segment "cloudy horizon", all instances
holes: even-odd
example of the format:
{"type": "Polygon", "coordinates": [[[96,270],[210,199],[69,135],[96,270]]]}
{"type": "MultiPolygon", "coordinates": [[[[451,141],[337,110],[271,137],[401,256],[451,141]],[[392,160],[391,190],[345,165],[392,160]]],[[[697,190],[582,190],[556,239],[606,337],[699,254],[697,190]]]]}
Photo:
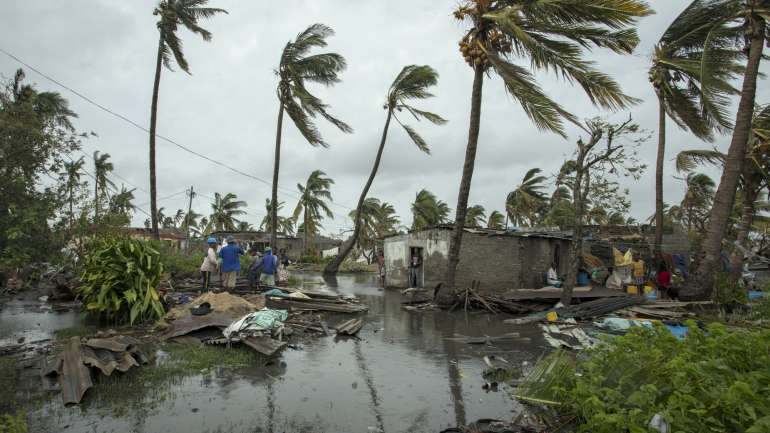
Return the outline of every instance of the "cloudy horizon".
{"type": "MultiPolygon", "coordinates": [[[[291,213],[296,203],[296,186],[317,168],[332,177],[335,219],[322,221],[327,233],[338,234],[353,227],[347,213],[354,208],[372,164],[386,116],[382,107],[389,84],[405,64],[430,64],[441,75],[433,97],[417,104],[450,120],[444,127],[408,120],[428,142],[432,155],[422,154],[398,126],[392,124],[380,169],[369,195],[393,204],[404,226],[412,223],[409,207],[417,191],[425,187],[451,206],[453,219],[467,139],[472,73],[456,47],[465,27],[450,15],[457,1],[435,2],[430,1],[346,2],[341,0],[268,2],[239,2],[232,0],[210,0],[209,5],[230,12],[200,23],[214,35],[210,43],[184,30],[179,31],[192,74],[163,69],[159,97],[158,134],[262,180],[241,176],[159,139],[157,149],[159,206],[168,214],[188,207],[184,191],[192,185],[199,194],[192,207],[208,216],[213,193],[234,193],[249,204],[245,219],[257,227],[265,213],[265,199],[270,196],[277,111],[275,68],[284,44],[309,25],[320,21],[336,30],[326,50],[342,54],[349,64],[339,84],[329,88],[314,85],[311,90],[332,107],[329,111],[355,128],[354,134],[344,134],[323,121],[316,122],[330,148],[311,148],[288,119],[284,122],[279,199],[286,202],[284,213],[291,213]]],[[[0,47],[65,85],[142,126],[148,126],[157,44],[156,17],[151,14],[156,1],[113,2],[108,0],[55,2],[9,0],[0,19],[0,47]]],[[[540,132],[506,92],[499,78],[485,79],[480,139],[469,205],[482,204],[488,212],[504,210],[505,195],[519,184],[528,169],[538,167],[550,175],[571,155],[581,130],[568,124],[566,140],[556,134],[540,132]]],[[[582,90],[549,74],[536,73],[546,93],[581,118],[601,116],[618,122],[630,114],[641,127],[655,134],[659,108],[647,75],[653,46],[667,26],[690,1],[651,0],[655,14],[639,21],[640,44],[632,56],[619,56],[600,49],[588,55],[602,71],[617,79],[626,93],[644,101],[632,110],[611,113],[592,106],[582,90]]],[[[74,123],[78,131],[93,131],[99,135],[82,142],[87,161],[94,150],[109,153],[115,166],[113,180],[119,187],[123,179],[137,187],[134,203],[149,211],[148,134],[45,79],[7,56],[0,53],[0,74],[6,80],[21,66],[39,89],[60,92],[79,116],[74,123]]],[[[680,202],[685,187],[675,171],[673,158],[680,150],[715,147],[726,152],[730,136],[719,136],[712,144],[669,126],[664,190],[666,203],[680,202]]],[[[639,181],[619,180],[630,191],[631,215],[641,222],[654,213],[654,166],[657,142],[654,136],[640,148],[640,158],[649,168],[639,181]]],[[[757,103],[770,103],[770,91],[760,82],[757,103]]],[[[141,226],[147,215],[136,211],[132,225],[141,226]]],[[[720,171],[703,169],[718,182],[720,171]]],[[[761,69],[770,74],[766,62],[761,69]]]]}

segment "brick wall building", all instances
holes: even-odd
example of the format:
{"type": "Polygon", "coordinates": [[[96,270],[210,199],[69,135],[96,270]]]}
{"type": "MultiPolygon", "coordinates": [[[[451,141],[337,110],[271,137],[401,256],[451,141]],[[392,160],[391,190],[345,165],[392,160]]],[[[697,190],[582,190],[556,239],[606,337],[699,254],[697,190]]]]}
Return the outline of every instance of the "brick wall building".
{"type": "MultiPolygon", "coordinates": [[[[544,286],[544,276],[552,262],[560,274],[565,273],[569,254],[569,239],[558,233],[512,232],[476,229],[465,229],[455,283],[460,287],[469,287],[473,281],[478,281],[482,291],[494,291],[521,288],[538,288],[544,286]]],[[[418,273],[418,286],[431,288],[443,281],[447,264],[452,227],[440,226],[430,229],[389,237],[384,240],[386,286],[403,288],[411,286],[409,279],[409,261],[413,254],[421,257],[422,265],[418,273]]]]}

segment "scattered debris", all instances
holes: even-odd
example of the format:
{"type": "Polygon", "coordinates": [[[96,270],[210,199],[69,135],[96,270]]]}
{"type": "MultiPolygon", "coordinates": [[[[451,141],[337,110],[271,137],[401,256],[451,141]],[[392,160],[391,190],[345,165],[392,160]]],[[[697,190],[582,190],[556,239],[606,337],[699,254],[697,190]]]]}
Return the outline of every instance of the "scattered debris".
{"type": "Polygon", "coordinates": [[[338,335],[344,335],[353,336],[357,334],[361,329],[363,325],[363,320],[359,318],[347,320],[336,326],[336,330],[338,335]]]}
{"type": "Polygon", "coordinates": [[[543,331],[543,337],[552,347],[559,348],[565,347],[575,350],[579,350],[594,346],[598,341],[586,334],[584,330],[579,327],[574,319],[568,319],[560,324],[541,324],[540,326],[543,331]]]}
{"type": "Polygon", "coordinates": [[[50,380],[58,379],[58,387],[61,391],[64,404],[79,404],[87,390],[93,386],[90,367],[109,377],[114,371],[125,372],[131,368],[147,363],[147,359],[138,346],[138,341],[130,337],[124,336],[116,336],[109,338],[94,338],[81,341],[80,337],[72,337],[65,343],[62,353],[53,360],[45,360],[40,374],[49,382],[50,389],[50,380]]]}
{"type": "Polygon", "coordinates": [[[295,311],[300,310],[315,310],[344,313],[355,313],[367,311],[368,307],[353,301],[339,297],[333,298],[334,299],[316,297],[309,293],[305,292],[309,299],[301,298],[285,298],[267,297],[266,305],[271,308],[295,311]]]}
{"type": "Polygon", "coordinates": [[[621,297],[605,298],[560,308],[555,310],[559,317],[582,319],[589,319],[605,315],[621,309],[640,304],[645,302],[644,298],[637,296],[631,296],[625,295],[621,297]]]}

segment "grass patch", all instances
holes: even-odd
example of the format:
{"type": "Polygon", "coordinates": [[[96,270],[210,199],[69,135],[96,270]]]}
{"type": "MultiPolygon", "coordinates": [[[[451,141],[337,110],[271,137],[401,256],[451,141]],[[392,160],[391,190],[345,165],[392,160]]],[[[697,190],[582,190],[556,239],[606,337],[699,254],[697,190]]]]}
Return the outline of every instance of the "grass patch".
{"type": "Polygon", "coordinates": [[[0,415],[0,433],[28,433],[29,431],[24,414],[20,413],[16,415],[6,414],[0,415]]]}
{"type": "Polygon", "coordinates": [[[182,383],[186,378],[197,375],[207,375],[226,369],[231,369],[264,364],[265,358],[250,349],[239,347],[229,348],[203,345],[199,346],[168,343],[162,345],[156,353],[155,362],[130,370],[126,374],[100,378],[98,383],[84,400],[86,406],[93,405],[102,411],[109,412],[116,416],[122,416],[131,411],[135,412],[156,409],[160,403],[175,398],[174,386],[182,383]]]}
{"type": "Polygon", "coordinates": [[[69,328],[67,328],[54,331],[54,336],[56,340],[64,340],[68,339],[72,337],[80,337],[94,335],[99,330],[97,326],[79,325],[69,328]]]}

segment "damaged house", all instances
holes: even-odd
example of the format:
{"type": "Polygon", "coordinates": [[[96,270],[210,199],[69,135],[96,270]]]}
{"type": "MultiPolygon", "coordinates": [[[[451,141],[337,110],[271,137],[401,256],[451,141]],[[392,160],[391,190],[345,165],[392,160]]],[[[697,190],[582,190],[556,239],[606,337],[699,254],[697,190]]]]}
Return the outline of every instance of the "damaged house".
{"type": "MultiPolygon", "coordinates": [[[[470,287],[473,281],[480,282],[480,290],[536,289],[544,286],[548,269],[552,266],[559,276],[566,275],[573,232],[553,229],[537,229],[498,230],[465,228],[456,275],[457,287],[470,287]]],[[[403,288],[414,286],[432,288],[443,282],[448,260],[452,226],[442,225],[384,238],[385,286],[403,288]],[[416,285],[410,282],[410,262],[414,259],[420,264],[416,268],[416,285]]],[[[625,251],[630,248],[641,253],[643,258],[650,259],[653,230],[648,226],[616,226],[612,227],[586,227],[583,252],[594,255],[611,266],[611,251],[613,247],[625,251]]],[[[676,233],[664,235],[663,252],[670,254],[687,253],[689,246],[686,237],[676,233]]]]}

